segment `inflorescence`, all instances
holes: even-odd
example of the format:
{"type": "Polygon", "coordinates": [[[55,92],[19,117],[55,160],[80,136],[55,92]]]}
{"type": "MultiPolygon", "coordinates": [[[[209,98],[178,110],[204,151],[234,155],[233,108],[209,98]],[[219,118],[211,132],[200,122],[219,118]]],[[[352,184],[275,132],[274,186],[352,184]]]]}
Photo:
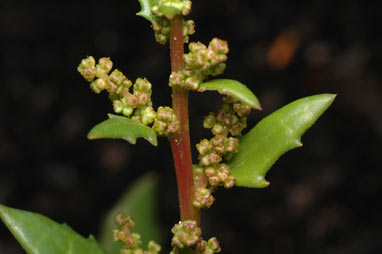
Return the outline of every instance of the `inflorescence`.
{"type": "Polygon", "coordinates": [[[201,236],[201,229],[198,227],[196,222],[191,220],[185,220],[187,221],[182,221],[175,225],[171,230],[174,235],[172,239],[172,243],[173,249],[169,254],[179,254],[181,249],[188,248],[195,250],[197,254],[212,254],[221,252],[220,244],[214,236],[207,241],[203,240],[201,236]]]}
{"type": "Polygon", "coordinates": [[[236,181],[234,177],[230,175],[230,168],[225,162],[231,160],[234,153],[238,152],[239,140],[236,136],[240,135],[242,131],[246,126],[247,116],[252,108],[236,99],[228,96],[223,99],[223,105],[216,115],[212,112],[204,119],[203,126],[211,131],[214,137],[209,140],[204,138],[196,147],[199,153],[199,164],[194,166],[194,177],[196,189],[194,197],[193,205],[199,208],[208,208],[214,203],[214,198],[211,193],[217,186],[223,186],[226,188],[232,188],[236,181]]]}
{"type": "MultiPolygon", "coordinates": [[[[155,34],[155,38],[159,44],[166,44],[170,35],[170,21],[174,16],[168,11],[164,14],[163,10],[167,10],[172,9],[174,13],[180,13],[184,16],[187,16],[190,12],[192,3],[188,0],[159,0],[157,4],[152,7],[151,11],[154,16],[152,22],[152,26],[155,34]]],[[[188,20],[183,22],[183,34],[184,42],[188,43],[189,39],[189,35],[195,34],[195,24],[193,20],[188,20]]]]}
{"type": "Polygon", "coordinates": [[[190,90],[197,90],[202,82],[210,75],[215,76],[223,73],[226,67],[225,61],[227,60],[227,54],[229,50],[227,42],[217,38],[213,38],[209,44],[208,47],[200,42],[192,43],[189,44],[189,48],[190,52],[188,54],[184,54],[184,68],[179,71],[171,73],[169,83],[170,86],[178,86],[190,90]]]}
{"type": "Polygon", "coordinates": [[[179,129],[179,122],[171,107],[159,107],[157,112],[153,109],[151,100],[152,84],[145,78],[137,78],[134,84],[120,71],[116,69],[110,73],[113,66],[112,61],[107,57],[100,58],[98,64],[96,64],[95,60],[91,55],[81,61],[78,70],[87,81],[91,82],[90,87],[95,93],[99,93],[105,90],[109,93],[109,97],[113,104],[114,111],[139,122],[145,125],[151,125],[158,135],[168,135],[176,133],[179,129]],[[131,86],[133,91],[131,93],[130,91],[131,86]]]}
{"type": "Polygon", "coordinates": [[[150,241],[147,246],[147,250],[143,250],[140,246],[142,241],[140,240],[141,236],[137,233],[131,232],[131,228],[135,225],[135,221],[129,216],[127,217],[124,213],[120,212],[115,217],[115,223],[118,225],[119,229],[113,231],[113,235],[114,241],[120,241],[124,243],[123,247],[120,251],[121,254],[158,254],[161,250],[161,246],[154,241],[150,241]]]}

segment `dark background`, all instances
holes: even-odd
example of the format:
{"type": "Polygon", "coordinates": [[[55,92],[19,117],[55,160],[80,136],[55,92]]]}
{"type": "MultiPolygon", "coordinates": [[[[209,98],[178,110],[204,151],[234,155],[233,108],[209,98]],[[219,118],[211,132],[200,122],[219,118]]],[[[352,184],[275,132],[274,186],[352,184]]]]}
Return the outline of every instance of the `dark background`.
{"type": "MultiPolygon", "coordinates": [[[[249,122],[250,127],[269,113],[298,98],[321,93],[338,93],[337,98],[331,107],[303,137],[304,147],[290,152],[277,162],[267,176],[272,185],[265,189],[246,189],[220,190],[215,193],[216,203],[202,216],[205,237],[215,236],[221,241],[224,253],[252,253],[256,254],[301,253],[346,254],[381,253],[382,226],[381,185],[381,31],[381,5],[376,1],[327,0],[305,1],[210,1],[193,1],[194,7],[190,18],[195,19],[197,32],[190,40],[206,43],[215,36],[228,40],[230,48],[228,67],[223,76],[239,80],[246,85],[258,96],[264,110],[252,113],[249,122]]],[[[149,22],[135,15],[139,8],[138,1],[24,1],[0,1],[0,203],[13,207],[38,212],[60,222],[66,222],[83,235],[97,234],[100,219],[118,197],[133,181],[149,171],[155,171],[161,179],[158,195],[160,208],[159,216],[165,236],[169,237],[169,228],[179,220],[175,178],[168,143],[165,139],[160,139],[160,150],[141,140],[134,146],[117,140],[87,141],[86,134],[93,125],[104,120],[112,108],[106,94],[96,95],[90,92],[88,85],[76,71],[77,66],[82,58],[92,54],[95,58],[110,56],[116,67],[121,70],[133,81],[138,77],[148,77],[153,84],[153,106],[170,105],[170,89],[167,84],[169,72],[169,47],[156,44],[149,22]]],[[[217,110],[220,104],[219,96],[213,93],[193,94],[190,99],[191,130],[193,144],[210,135],[201,125],[203,116],[209,112],[217,110]]],[[[24,253],[5,227],[0,225],[0,254],[24,253]]],[[[164,247],[168,250],[168,239],[164,247]]]]}

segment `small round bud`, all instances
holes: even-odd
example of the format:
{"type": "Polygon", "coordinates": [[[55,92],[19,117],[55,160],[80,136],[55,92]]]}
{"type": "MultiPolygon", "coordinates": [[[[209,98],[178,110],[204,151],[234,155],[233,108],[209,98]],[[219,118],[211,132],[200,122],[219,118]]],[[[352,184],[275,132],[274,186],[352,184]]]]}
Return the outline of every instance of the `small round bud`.
{"type": "Polygon", "coordinates": [[[115,69],[109,76],[110,80],[114,83],[119,86],[120,84],[121,86],[122,82],[127,78],[123,75],[124,74],[117,69],[115,69]]]}
{"type": "Polygon", "coordinates": [[[123,84],[124,88],[128,88],[127,89],[131,87],[132,86],[132,82],[130,80],[126,78],[123,82],[123,84]]]}
{"type": "Polygon", "coordinates": [[[212,128],[215,124],[216,123],[216,119],[214,113],[209,113],[209,115],[208,116],[204,118],[203,125],[203,127],[208,129],[212,128]]]}
{"type": "Polygon", "coordinates": [[[114,100],[113,103],[113,107],[115,112],[118,113],[122,112],[122,111],[124,107],[123,108],[123,103],[119,100],[114,100]]]}
{"type": "Polygon", "coordinates": [[[233,187],[234,186],[236,182],[236,178],[232,176],[229,176],[225,183],[224,182],[224,187],[228,189],[233,187]]]}
{"type": "Polygon", "coordinates": [[[208,48],[205,45],[199,42],[193,42],[189,44],[189,50],[193,53],[195,53],[199,51],[208,48]]]}
{"type": "Polygon", "coordinates": [[[90,88],[96,93],[98,94],[102,91],[97,87],[96,82],[92,82],[90,85],[90,88]]]}
{"type": "Polygon", "coordinates": [[[209,239],[207,245],[208,243],[208,249],[209,247],[212,251],[213,250],[214,253],[217,253],[221,251],[221,248],[219,243],[216,238],[217,237],[213,237],[209,239]]]}
{"type": "Polygon", "coordinates": [[[99,65],[101,69],[103,69],[106,73],[106,74],[110,72],[113,66],[113,64],[109,57],[104,57],[99,59],[99,65]]]}
{"type": "Polygon", "coordinates": [[[222,159],[215,151],[213,152],[208,155],[208,159],[210,163],[210,164],[215,165],[217,165],[222,159]]]}
{"type": "Polygon", "coordinates": [[[131,106],[127,106],[125,107],[124,107],[122,111],[123,115],[125,115],[127,117],[131,116],[132,112],[133,114],[134,108],[130,107],[131,106]]]}
{"type": "Polygon", "coordinates": [[[82,59],[81,64],[84,68],[95,66],[95,61],[94,57],[90,56],[84,59],[82,59]]]}
{"type": "Polygon", "coordinates": [[[216,123],[212,128],[212,133],[215,135],[224,135],[225,131],[225,129],[223,125],[219,123],[216,123]]]}
{"type": "Polygon", "coordinates": [[[152,107],[150,106],[151,107],[146,107],[141,113],[141,119],[142,123],[146,125],[150,124],[155,121],[156,115],[156,114],[152,107]]]}
{"type": "Polygon", "coordinates": [[[148,93],[151,92],[152,85],[146,78],[142,79],[143,78],[138,78],[135,83],[134,86],[134,90],[137,91],[144,93],[148,93]]]}
{"type": "Polygon", "coordinates": [[[185,80],[185,84],[186,88],[187,88],[191,90],[196,90],[198,89],[200,84],[199,80],[198,80],[193,77],[190,77],[185,80]]]}
{"type": "Polygon", "coordinates": [[[228,45],[227,41],[222,40],[217,38],[213,38],[209,44],[209,48],[210,46],[216,53],[221,54],[227,54],[229,52],[228,45]]]}
{"type": "Polygon", "coordinates": [[[196,145],[196,147],[198,151],[201,155],[204,155],[208,153],[212,148],[212,147],[210,143],[207,139],[203,139],[200,143],[196,145]]]}
{"type": "Polygon", "coordinates": [[[161,250],[161,246],[157,243],[154,241],[150,241],[148,244],[148,251],[155,253],[159,253],[161,250]]]}
{"type": "Polygon", "coordinates": [[[100,79],[100,78],[96,80],[95,83],[96,87],[100,90],[101,90],[101,91],[105,89],[106,85],[106,83],[104,79],[100,79]]]}
{"type": "Polygon", "coordinates": [[[207,188],[203,187],[198,187],[195,192],[193,204],[195,207],[202,208],[207,208],[211,207],[215,200],[211,193],[207,188]]]}

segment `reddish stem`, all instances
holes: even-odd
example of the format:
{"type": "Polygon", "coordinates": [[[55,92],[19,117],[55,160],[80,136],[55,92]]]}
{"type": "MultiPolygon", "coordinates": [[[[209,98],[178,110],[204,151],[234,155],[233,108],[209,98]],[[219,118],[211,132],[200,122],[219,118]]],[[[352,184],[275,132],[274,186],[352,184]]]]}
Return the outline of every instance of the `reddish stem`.
{"type": "MultiPolygon", "coordinates": [[[[188,116],[188,90],[177,87],[173,87],[172,92],[172,99],[174,111],[177,116],[180,123],[180,129],[178,133],[171,136],[169,138],[171,145],[173,156],[176,173],[177,181],[180,210],[180,216],[182,221],[187,220],[193,220],[200,224],[200,211],[192,204],[194,196],[194,184],[190,143],[188,116]]],[[[180,71],[183,67],[183,56],[184,52],[183,41],[183,20],[182,16],[178,15],[171,20],[170,36],[171,68],[173,72],[180,71]]]]}

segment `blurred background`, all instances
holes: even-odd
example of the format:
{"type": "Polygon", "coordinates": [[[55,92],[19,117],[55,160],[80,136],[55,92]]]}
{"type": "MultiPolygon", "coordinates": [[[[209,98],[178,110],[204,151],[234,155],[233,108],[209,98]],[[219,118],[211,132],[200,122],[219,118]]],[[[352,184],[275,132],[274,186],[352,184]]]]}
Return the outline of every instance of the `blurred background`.
{"type": "MultiPolygon", "coordinates": [[[[196,21],[196,33],[190,41],[200,41],[206,44],[215,36],[229,41],[230,50],[226,73],[222,77],[236,79],[247,85],[259,98],[264,111],[251,113],[248,126],[252,126],[271,112],[298,98],[321,93],[337,93],[337,98],[331,107],[303,137],[304,147],[287,153],[273,167],[267,176],[272,185],[265,189],[248,189],[218,190],[214,195],[218,201],[201,217],[205,237],[215,236],[220,240],[224,253],[284,254],[291,253],[349,254],[381,253],[382,249],[381,160],[382,123],[381,118],[381,44],[380,26],[382,9],[380,1],[324,0],[302,1],[237,1],[219,0],[195,1],[190,17],[196,21]]],[[[154,35],[147,20],[135,15],[140,9],[138,1],[0,1],[0,204],[41,213],[59,222],[66,222],[83,235],[98,234],[100,219],[132,182],[149,171],[156,172],[160,180],[157,197],[159,207],[158,216],[163,234],[165,252],[169,249],[169,229],[179,220],[175,178],[169,144],[164,138],[159,140],[159,149],[140,139],[135,146],[119,140],[88,141],[85,136],[92,126],[104,120],[113,109],[106,94],[96,95],[90,91],[88,84],[75,70],[81,59],[89,55],[96,57],[110,56],[116,68],[121,69],[130,80],[145,76],[153,83],[153,106],[171,105],[170,90],[167,84],[170,68],[168,46],[162,46],[154,42],[154,35]]],[[[202,128],[202,117],[220,107],[220,96],[212,92],[199,94],[192,93],[190,99],[191,132],[193,145],[211,134],[202,128]]],[[[25,253],[0,222],[0,254],[14,254],[25,253]]]]}

